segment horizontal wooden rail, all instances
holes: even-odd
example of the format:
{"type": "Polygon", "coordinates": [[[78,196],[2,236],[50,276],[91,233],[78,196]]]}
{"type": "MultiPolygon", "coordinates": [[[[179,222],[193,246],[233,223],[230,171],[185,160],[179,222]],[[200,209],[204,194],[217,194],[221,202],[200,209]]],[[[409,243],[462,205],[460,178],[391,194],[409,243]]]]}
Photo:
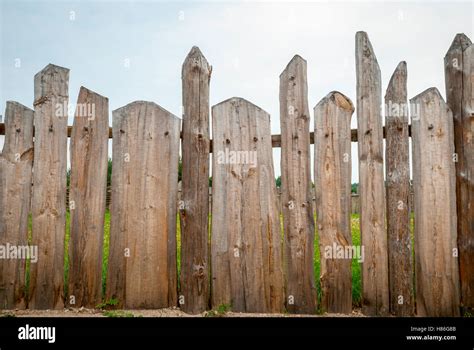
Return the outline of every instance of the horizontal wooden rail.
{"type": "MultiPolygon", "coordinates": [[[[281,136],[280,134],[276,134],[271,136],[272,142],[272,147],[275,148],[280,148],[281,146],[281,136]]],[[[351,142],[357,142],[358,140],[357,133],[357,129],[352,129],[351,132],[351,142]]],[[[0,135],[4,135],[5,133],[5,127],[4,123],[0,123],[0,135]]],[[[314,132],[310,132],[310,143],[314,145],[314,132]]],[[[68,137],[72,136],[71,135],[72,130],[72,126],[68,126],[68,137]]],[[[112,129],[113,128],[109,127],[109,138],[112,138],[112,129]]],[[[384,126],[383,128],[383,136],[385,139],[386,135],[386,131],[384,126]]],[[[411,138],[411,125],[409,125],[409,135],[411,138]]],[[[210,151],[212,154],[212,139],[211,142],[210,147],[210,151]]],[[[182,133],[180,134],[181,138],[182,138],[182,133]]]]}

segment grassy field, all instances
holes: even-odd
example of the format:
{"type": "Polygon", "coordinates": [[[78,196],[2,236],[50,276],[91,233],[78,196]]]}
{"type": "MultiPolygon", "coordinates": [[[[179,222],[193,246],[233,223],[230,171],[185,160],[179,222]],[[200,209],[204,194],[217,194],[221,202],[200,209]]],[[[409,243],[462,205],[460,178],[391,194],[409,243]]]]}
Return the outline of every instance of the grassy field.
{"type": "MultiPolygon", "coordinates": [[[[103,257],[102,260],[102,283],[103,293],[105,296],[105,291],[109,250],[110,226],[110,213],[108,210],[105,215],[103,257]]],[[[360,306],[361,294],[361,285],[360,264],[356,259],[352,259],[352,290],[353,306],[360,306]]],[[[65,295],[67,295],[68,283],[67,285],[69,268],[68,252],[69,242],[69,231],[70,217],[69,212],[67,212],[66,225],[65,248],[65,255],[64,259],[65,269],[64,279],[65,283],[65,295]]],[[[318,235],[316,231],[316,237],[314,245],[315,251],[314,268],[316,279],[316,285],[318,293],[318,299],[320,300],[321,296],[321,292],[319,280],[320,266],[320,256],[318,235]]],[[[360,245],[359,215],[353,214],[351,218],[352,235],[353,245],[360,245]]],[[[177,244],[178,246],[177,255],[178,275],[180,270],[180,228],[179,219],[177,219],[177,244]]],[[[27,286],[29,281],[29,273],[27,273],[27,286]]],[[[30,226],[30,234],[31,232],[31,224],[30,226]]]]}

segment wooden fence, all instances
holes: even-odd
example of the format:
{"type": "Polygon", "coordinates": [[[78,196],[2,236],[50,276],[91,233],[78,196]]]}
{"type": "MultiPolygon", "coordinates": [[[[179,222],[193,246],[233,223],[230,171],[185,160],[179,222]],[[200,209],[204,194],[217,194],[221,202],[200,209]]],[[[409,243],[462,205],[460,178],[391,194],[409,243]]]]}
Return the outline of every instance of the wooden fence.
{"type": "MultiPolygon", "coordinates": [[[[351,214],[360,214],[360,199],[358,193],[351,193],[351,214]]],[[[108,186],[106,192],[106,208],[110,210],[111,196],[111,186],[108,186]]],[[[282,196],[281,189],[277,187],[277,200],[280,213],[282,212],[282,196]]],[[[181,183],[178,183],[178,187],[177,204],[178,206],[183,197],[181,187],[181,183]]],[[[411,192],[409,196],[409,210],[413,211],[413,193],[411,192]]],[[[209,197],[208,195],[209,208],[212,208],[212,187],[209,187],[209,197]]],[[[317,208],[316,207],[314,192],[314,187],[311,191],[312,195],[313,208],[317,208]]],[[[69,187],[66,192],[66,206],[69,207],[69,187]]]]}
{"type": "Polygon", "coordinates": [[[69,69],[48,65],[34,77],[34,110],[15,102],[7,101],[5,123],[0,128],[6,139],[0,159],[0,309],[60,309],[64,307],[93,307],[105,300],[115,299],[122,308],[158,308],[175,306],[194,314],[226,304],[236,311],[310,313],[320,311],[349,313],[353,310],[351,260],[361,261],[362,291],[362,310],[366,315],[433,316],[455,316],[474,307],[474,78],[474,47],[464,34],[457,35],[445,58],[447,103],[434,87],[407,101],[407,64],[402,61],[394,71],[385,96],[385,128],[382,119],[381,74],[373,48],[365,32],[356,33],[357,97],[355,103],[340,92],[331,92],[314,106],[314,123],[311,127],[307,93],[307,61],[296,55],[280,75],[280,115],[281,135],[270,135],[270,114],[245,99],[234,97],[209,108],[211,67],[198,48],[192,48],[182,67],[183,121],[153,102],[136,101],[112,112],[113,128],[108,128],[108,98],[81,87],[72,128],[67,126],[69,69]],[[107,206],[107,139],[113,138],[113,166],[110,209],[111,223],[105,294],[101,293],[105,211],[107,206]],[[351,230],[351,162],[358,161],[361,245],[353,245],[351,230]],[[282,195],[278,194],[275,183],[272,147],[281,147],[282,195]],[[412,141],[414,228],[413,238],[410,227],[409,137],[412,141]],[[65,280],[65,230],[67,209],[70,213],[69,270],[65,280]],[[70,137],[71,179],[66,202],[67,138],[70,137]],[[320,276],[314,276],[315,232],[319,238],[320,276]],[[311,185],[310,144],[314,144],[314,201],[311,185]],[[183,169],[180,195],[178,199],[178,166],[180,143],[183,169]],[[209,191],[209,153],[212,152],[212,200],[209,191]],[[350,142],[358,142],[358,159],[352,160],[350,142]],[[350,130],[352,112],[357,111],[358,129],[350,130]],[[321,286],[319,299],[315,284],[318,278],[321,286]],[[180,223],[180,242],[177,237],[177,215],[180,223]]]}

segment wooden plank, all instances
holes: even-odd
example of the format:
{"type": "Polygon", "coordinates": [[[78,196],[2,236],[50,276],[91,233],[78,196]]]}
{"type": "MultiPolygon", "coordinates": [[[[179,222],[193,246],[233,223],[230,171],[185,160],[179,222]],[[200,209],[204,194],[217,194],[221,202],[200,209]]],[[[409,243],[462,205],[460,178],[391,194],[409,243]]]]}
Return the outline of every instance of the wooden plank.
{"type": "Polygon", "coordinates": [[[474,180],[474,113],[474,90],[473,86],[474,78],[474,49],[469,38],[463,34],[457,34],[444,59],[447,103],[453,114],[455,151],[457,155],[456,170],[456,190],[458,221],[458,238],[461,296],[463,306],[471,313],[474,309],[474,180]]]}
{"type": "Polygon", "coordinates": [[[389,267],[390,311],[398,316],[409,316],[414,314],[412,246],[410,230],[410,210],[409,206],[410,186],[409,151],[408,122],[407,79],[407,71],[406,62],[400,62],[390,80],[385,97],[385,122],[387,130],[386,147],[386,180],[388,245],[389,267]]]}
{"type": "Polygon", "coordinates": [[[213,191],[211,247],[212,261],[212,306],[216,307],[223,304],[231,304],[234,311],[249,312],[282,312],[284,304],[284,292],[280,222],[276,196],[270,134],[270,115],[260,108],[241,98],[232,98],[212,107],[212,121],[215,151],[213,155],[213,191]]]}
{"type": "Polygon", "coordinates": [[[373,49],[366,32],[357,32],[356,37],[357,117],[358,123],[359,184],[361,211],[360,217],[361,241],[364,252],[364,260],[362,264],[362,310],[365,315],[386,315],[389,310],[387,235],[385,228],[385,190],[383,168],[383,144],[381,108],[381,78],[380,69],[373,49]]]}
{"type": "Polygon", "coordinates": [[[176,117],[153,102],[136,101],[113,112],[113,130],[114,134],[113,157],[110,249],[107,288],[107,299],[118,299],[118,305],[128,308],[159,308],[177,305],[176,235],[177,195],[180,120],[176,117]]]}
{"type": "Polygon", "coordinates": [[[69,203],[70,215],[69,268],[69,297],[66,302],[73,307],[86,307],[93,308],[102,301],[102,259],[104,232],[104,219],[106,204],[106,196],[108,157],[108,99],[81,86],[78,98],[70,146],[71,167],[69,203]]]}
{"type": "Polygon", "coordinates": [[[338,92],[331,92],[314,107],[316,144],[314,157],[315,191],[321,265],[320,275],[322,298],[322,311],[334,313],[352,313],[352,286],[351,263],[352,256],[340,256],[333,253],[336,249],[347,251],[352,248],[351,223],[351,150],[350,131],[351,117],[355,109],[349,98],[338,92]]]}
{"type": "MultiPolygon", "coordinates": [[[[16,102],[7,101],[5,116],[6,133],[2,152],[0,157],[0,244],[5,250],[9,246],[22,251],[28,246],[28,218],[30,210],[30,200],[32,177],[33,153],[33,125],[34,111],[16,102]]],[[[14,257],[3,259],[0,265],[0,309],[22,309],[26,308],[25,284],[26,260],[27,256],[23,255],[20,259],[14,257]]],[[[34,256],[30,256],[30,260],[34,263],[34,256]]]]}
{"type": "Polygon", "coordinates": [[[35,128],[34,151],[32,207],[32,245],[38,247],[38,260],[37,264],[31,264],[29,302],[29,309],[64,309],[64,244],[66,217],[66,178],[67,156],[67,117],[69,70],[51,64],[35,75],[34,82],[35,98],[34,105],[35,109],[34,122],[35,128]]]}
{"type": "Polygon", "coordinates": [[[311,188],[310,151],[309,129],[310,119],[307,98],[307,63],[302,57],[295,55],[280,76],[280,119],[282,147],[281,154],[281,169],[283,214],[285,245],[286,309],[293,313],[315,313],[317,307],[316,290],[314,280],[314,238],[315,232],[311,188]]]}
{"type": "Polygon", "coordinates": [[[454,146],[452,113],[436,88],[430,88],[410,100],[411,106],[416,106],[416,114],[412,109],[411,116],[413,128],[413,174],[414,196],[415,230],[416,295],[417,314],[421,316],[459,316],[460,297],[458,260],[457,255],[457,232],[455,182],[455,168],[453,160],[454,146]]]}
{"type": "Polygon", "coordinates": [[[182,204],[180,208],[181,246],[180,307],[183,311],[194,314],[205,311],[209,305],[209,277],[208,244],[209,236],[208,227],[209,217],[209,146],[210,142],[209,121],[209,87],[211,70],[210,66],[198,47],[193,47],[189,53],[183,65],[182,74],[183,102],[184,111],[183,120],[182,165],[182,204]]]}

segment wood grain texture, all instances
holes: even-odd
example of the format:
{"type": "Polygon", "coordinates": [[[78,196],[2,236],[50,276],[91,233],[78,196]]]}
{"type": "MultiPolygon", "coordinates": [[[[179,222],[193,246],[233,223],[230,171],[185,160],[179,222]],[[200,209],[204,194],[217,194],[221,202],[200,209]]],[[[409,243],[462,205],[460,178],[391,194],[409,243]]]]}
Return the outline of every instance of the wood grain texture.
{"type": "Polygon", "coordinates": [[[29,296],[29,309],[62,309],[64,305],[64,247],[66,216],[66,181],[67,159],[67,117],[69,70],[51,64],[35,75],[34,82],[35,98],[34,105],[35,109],[34,122],[35,132],[34,149],[32,212],[32,245],[38,246],[38,262],[31,265],[29,296]]]}
{"type": "Polygon", "coordinates": [[[366,32],[357,32],[356,37],[357,118],[358,125],[359,179],[359,187],[361,211],[360,218],[361,241],[365,256],[362,265],[362,310],[364,314],[373,316],[378,315],[386,315],[389,311],[388,259],[387,248],[387,235],[385,227],[385,190],[383,168],[383,140],[381,108],[381,78],[380,69],[373,49],[366,32]]]}
{"type": "Polygon", "coordinates": [[[86,307],[93,308],[102,301],[102,263],[104,232],[104,218],[106,206],[106,196],[108,157],[108,99],[81,86],[78,98],[70,144],[71,167],[69,200],[70,218],[69,265],[69,297],[67,301],[73,307],[86,307]]]}
{"type": "Polygon", "coordinates": [[[209,88],[211,68],[199,48],[193,47],[186,58],[182,68],[182,80],[184,113],[183,119],[182,162],[182,205],[180,209],[181,251],[180,296],[185,298],[180,301],[180,307],[183,311],[194,314],[205,311],[209,305],[209,272],[210,266],[208,261],[209,227],[209,147],[210,143],[209,118],[209,88]]]}
{"type": "Polygon", "coordinates": [[[176,235],[177,195],[180,120],[156,104],[151,102],[138,101],[113,111],[113,159],[110,247],[107,287],[107,299],[118,298],[119,305],[128,308],[159,308],[177,305],[176,235]]]}
{"type": "Polygon", "coordinates": [[[307,97],[307,63],[302,57],[295,55],[280,76],[280,121],[282,146],[281,153],[281,163],[282,199],[285,245],[284,251],[285,257],[286,301],[286,309],[293,313],[315,313],[317,306],[316,290],[314,280],[314,238],[315,232],[311,188],[310,151],[309,127],[310,119],[307,97]]]}
{"type": "Polygon", "coordinates": [[[411,111],[413,131],[413,174],[414,196],[415,231],[416,295],[417,315],[424,316],[443,317],[460,315],[460,299],[458,257],[455,253],[457,249],[457,231],[456,208],[455,179],[455,168],[453,160],[454,146],[452,113],[444,101],[436,88],[430,88],[410,100],[412,106],[416,106],[417,113],[411,111]]]}
{"type": "Polygon", "coordinates": [[[350,99],[338,92],[331,92],[314,107],[315,127],[315,163],[314,167],[316,207],[321,263],[320,275],[322,299],[322,310],[326,312],[351,314],[352,306],[352,290],[351,257],[346,256],[341,257],[327,252],[333,252],[333,246],[345,250],[352,246],[351,225],[351,146],[350,133],[351,117],[354,111],[354,107],[350,99]]]}
{"type": "Polygon", "coordinates": [[[444,59],[447,103],[453,114],[455,151],[457,155],[456,170],[456,190],[458,221],[458,237],[461,296],[463,306],[469,311],[474,311],[474,186],[474,67],[474,48],[469,38],[463,34],[457,34],[444,59]]]}
{"type": "MultiPolygon", "coordinates": [[[[33,125],[34,111],[16,102],[7,101],[5,113],[5,122],[6,130],[3,148],[0,158],[0,243],[3,247],[12,246],[22,249],[28,246],[28,218],[30,210],[33,156],[33,125]]],[[[26,305],[25,285],[26,259],[2,259],[0,266],[0,309],[25,309],[26,305]]]]}
{"type": "Polygon", "coordinates": [[[390,80],[385,97],[385,122],[387,130],[386,145],[386,180],[388,245],[389,267],[390,311],[397,316],[409,316],[414,314],[413,285],[413,271],[411,234],[409,225],[410,219],[409,197],[410,193],[409,147],[408,124],[407,77],[407,71],[406,62],[400,62],[390,80]]]}
{"type": "Polygon", "coordinates": [[[270,115],[260,108],[241,98],[232,98],[212,107],[213,136],[214,134],[213,173],[212,234],[211,239],[212,269],[212,306],[216,307],[223,304],[230,304],[235,312],[282,312],[284,304],[284,290],[280,223],[276,195],[270,133],[270,115]],[[239,159],[237,155],[245,157],[239,159]],[[226,152],[230,157],[225,157],[226,152]]]}

